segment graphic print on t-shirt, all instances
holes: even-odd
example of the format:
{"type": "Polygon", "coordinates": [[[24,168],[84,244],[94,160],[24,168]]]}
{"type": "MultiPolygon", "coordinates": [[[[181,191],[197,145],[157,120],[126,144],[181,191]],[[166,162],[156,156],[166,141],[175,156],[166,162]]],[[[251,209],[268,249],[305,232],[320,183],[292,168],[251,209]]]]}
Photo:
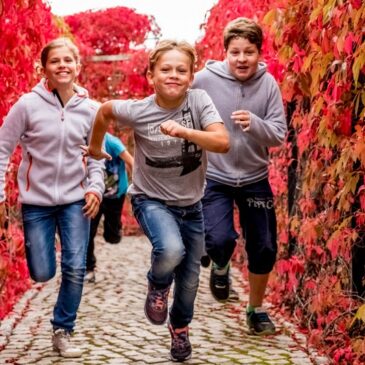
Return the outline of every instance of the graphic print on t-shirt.
{"type": "MultiPolygon", "coordinates": [[[[196,144],[180,138],[176,138],[162,134],[159,129],[159,126],[156,126],[149,128],[149,136],[153,136],[154,141],[159,141],[163,144],[178,144],[181,146],[179,155],[168,157],[163,157],[151,159],[146,156],[146,165],[157,168],[162,168],[183,167],[180,176],[185,175],[197,169],[201,165],[202,149],[196,144]]],[[[187,108],[182,110],[182,118],[174,118],[175,121],[187,128],[196,129],[192,113],[190,108],[188,105],[187,108]]]]}

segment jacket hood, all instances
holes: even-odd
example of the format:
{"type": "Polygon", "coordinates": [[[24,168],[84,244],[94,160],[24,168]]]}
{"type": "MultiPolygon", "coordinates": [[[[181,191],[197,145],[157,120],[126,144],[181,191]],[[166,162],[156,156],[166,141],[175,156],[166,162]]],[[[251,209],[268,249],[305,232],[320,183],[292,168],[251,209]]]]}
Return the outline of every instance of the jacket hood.
{"type": "MultiPolygon", "coordinates": [[[[52,90],[49,90],[47,85],[46,83],[46,79],[43,78],[32,90],[32,92],[36,93],[46,101],[52,105],[56,105],[56,100],[55,96],[52,92],[52,90]]],[[[76,104],[77,104],[83,100],[88,97],[88,91],[85,89],[75,84],[73,84],[73,88],[76,93],[75,95],[77,96],[75,105],[76,104]]]]}
{"type": "MultiPolygon", "coordinates": [[[[237,81],[237,79],[233,76],[229,70],[229,68],[228,64],[226,60],[222,62],[223,61],[208,60],[205,66],[207,68],[206,69],[219,76],[225,78],[235,81],[237,81]]],[[[259,78],[267,71],[267,67],[266,63],[262,62],[260,62],[259,61],[257,70],[254,75],[247,80],[243,81],[243,82],[255,80],[259,78]]]]}

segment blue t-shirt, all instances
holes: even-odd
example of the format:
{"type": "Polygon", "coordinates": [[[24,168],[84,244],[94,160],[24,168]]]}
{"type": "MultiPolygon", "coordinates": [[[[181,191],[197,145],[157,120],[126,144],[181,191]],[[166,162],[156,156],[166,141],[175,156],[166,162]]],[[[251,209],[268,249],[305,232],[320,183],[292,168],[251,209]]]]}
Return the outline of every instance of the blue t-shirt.
{"type": "Polygon", "coordinates": [[[127,149],[120,140],[120,139],[108,133],[106,133],[104,141],[105,143],[105,148],[106,152],[112,156],[112,160],[105,162],[105,189],[104,196],[111,199],[118,198],[126,193],[128,186],[128,178],[126,170],[125,162],[118,156],[127,149]]]}

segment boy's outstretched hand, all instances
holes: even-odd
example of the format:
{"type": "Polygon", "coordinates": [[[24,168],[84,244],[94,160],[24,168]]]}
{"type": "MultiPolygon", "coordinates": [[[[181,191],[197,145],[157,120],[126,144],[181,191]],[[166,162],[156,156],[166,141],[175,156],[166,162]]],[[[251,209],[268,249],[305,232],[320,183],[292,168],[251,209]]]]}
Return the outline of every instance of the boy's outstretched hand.
{"type": "Polygon", "coordinates": [[[94,151],[90,149],[90,146],[82,145],[80,147],[82,151],[83,156],[88,156],[94,159],[99,160],[103,159],[112,160],[112,156],[102,149],[98,151],[94,151]]]}

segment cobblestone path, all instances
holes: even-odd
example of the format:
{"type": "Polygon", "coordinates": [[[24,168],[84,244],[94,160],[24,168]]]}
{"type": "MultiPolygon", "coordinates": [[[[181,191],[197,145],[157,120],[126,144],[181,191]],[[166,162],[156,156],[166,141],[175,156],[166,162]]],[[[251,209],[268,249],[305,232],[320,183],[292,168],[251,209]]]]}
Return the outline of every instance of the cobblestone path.
{"type": "MultiPolygon", "coordinates": [[[[115,365],[130,364],[173,364],[169,359],[170,337],[166,326],[153,326],[146,320],[143,309],[146,290],[146,273],[149,265],[150,245],[146,237],[125,237],[119,245],[106,244],[100,237],[97,242],[96,253],[98,261],[96,284],[86,283],[79,313],[74,340],[85,352],[81,359],[64,359],[59,357],[52,350],[50,338],[51,334],[49,319],[56,299],[59,276],[44,285],[37,284],[23,296],[12,313],[0,325],[0,364],[48,365],[53,364],[115,365]]],[[[327,360],[306,349],[305,337],[300,335],[291,324],[278,317],[274,318],[279,332],[274,336],[262,338],[248,335],[243,309],[247,299],[243,289],[243,281],[237,269],[232,269],[233,285],[239,292],[240,300],[222,304],[215,301],[210,294],[208,284],[209,270],[203,267],[194,320],[191,325],[190,336],[193,347],[193,357],[185,364],[201,364],[294,365],[329,364],[327,360]]]]}

